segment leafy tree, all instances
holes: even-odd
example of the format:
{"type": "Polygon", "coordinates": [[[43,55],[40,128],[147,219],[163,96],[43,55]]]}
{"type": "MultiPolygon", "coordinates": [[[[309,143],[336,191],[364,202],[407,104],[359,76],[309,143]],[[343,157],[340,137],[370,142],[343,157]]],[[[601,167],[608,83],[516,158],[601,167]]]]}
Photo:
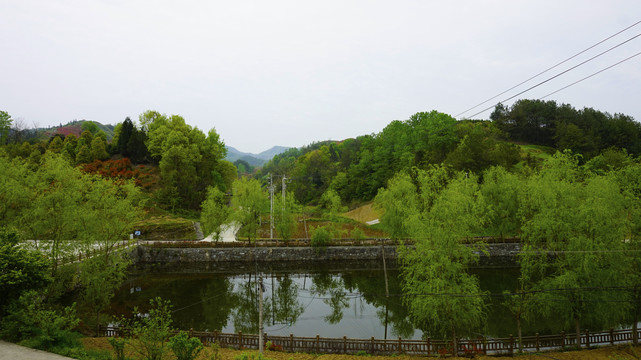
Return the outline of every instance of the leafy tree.
{"type": "Polygon", "coordinates": [[[95,135],[99,133],[100,129],[97,123],[93,121],[83,121],[81,128],[82,131],[88,131],[92,134],[95,135]]]}
{"type": "Polygon", "coordinates": [[[410,230],[408,227],[408,220],[413,217],[418,215],[419,209],[417,189],[409,175],[402,171],[393,178],[389,180],[387,188],[381,188],[375,199],[376,206],[384,210],[380,220],[382,224],[392,239],[407,239],[410,235],[410,230]]]}
{"type": "Polygon", "coordinates": [[[93,161],[93,156],[91,152],[90,147],[85,145],[81,145],[78,150],[75,160],[76,160],[76,164],[84,164],[89,163],[93,161]]]}
{"type": "Polygon", "coordinates": [[[485,320],[485,309],[484,294],[480,289],[478,278],[466,272],[467,268],[479,258],[472,249],[460,243],[460,239],[475,231],[478,226],[478,221],[475,210],[476,196],[478,189],[476,177],[461,176],[453,180],[437,199],[430,210],[422,215],[425,220],[413,221],[412,234],[416,241],[415,249],[406,248],[400,253],[401,271],[405,301],[409,308],[410,314],[416,325],[434,337],[445,337],[448,333],[453,339],[454,353],[458,352],[458,336],[470,334],[481,327],[485,320]]]}
{"type": "Polygon", "coordinates": [[[63,141],[60,136],[54,136],[48,146],[47,150],[52,152],[55,153],[59,153],[62,151],[63,147],[63,141]]]}
{"type": "Polygon", "coordinates": [[[40,253],[23,249],[18,245],[19,239],[16,232],[5,229],[0,229],[0,270],[0,310],[0,318],[3,317],[5,308],[13,301],[17,300],[26,291],[43,289],[51,280],[48,275],[48,270],[50,265],[48,259],[40,253]]]}
{"type": "Polygon", "coordinates": [[[127,267],[131,261],[124,256],[113,256],[101,255],[83,261],[80,266],[80,281],[82,285],[81,294],[81,300],[83,305],[95,316],[96,336],[98,336],[101,313],[108,308],[117,290],[127,277],[127,267]]]}
{"type": "Polygon", "coordinates": [[[109,154],[106,150],[106,143],[101,137],[95,136],[91,143],[91,149],[92,159],[95,160],[105,160],[109,158],[109,154]]]}
{"type": "MultiPolygon", "coordinates": [[[[132,319],[130,326],[132,336],[138,341],[132,342],[134,350],[145,359],[150,360],[162,360],[166,352],[167,341],[172,332],[171,305],[170,301],[157,297],[149,301],[150,307],[145,316],[132,319]]],[[[139,314],[138,308],[134,308],[133,314],[139,314]]]]}
{"type": "Polygon", "coordinates": [[[523,231],[524,250],[521,259],[521,277],[538,290],[534,297],[537,313],[544,316],[554,316],[568,326],[574,325],[578,342],[582,324],[594,328],[601,328],[618,324],[624,316],[625,307],[611,306],[610,301],[617,298],[625,300],[624,293],[610,289],[622,285],[622,275],[626,273],[626,261],[623,250],[627,218],[624,209],[625,202],[616,183],[605,177],[595,176],[583,181],[581,172],[576,167],[576,159],[567,154],[558,154],[547,163],[540,175],[531,178],[526,192],[527,196],[522,201],[524,218],[523,231]],[[553,255],[544,256],[545,252],[552,252],[553,255]],[[548,289],[561,289],[554,292],[548,289]]]}
{"type": "Polygon", "coordinates": [[[208,186],[217,185],[215,180],[223,180],[219,168],[219,162],[224,158],[226,151],[224,144],[214,129],[210,130],[206,136],[202,131],[186,124],[184,119],[177,115],[166,116],[153,112],[145,112],[140,119],[143,130],[148,128],[146,144],[152,158],[158,162],[164,187],[163,192],[159,198],[166,203],[180,203],[187,207],[195,208],[200,205],[205,198],[208,186]]]}
{"type": "Polygon", "coordinates": [[[241,231],[249,238],[247,240],[256,239],[258,229],[261,215],[268,205],[268,198],[266,194],[261,188],[260,184],[257,180],[242,178],[233,182],[232,213],[231,219],[237,221],[241,226],[241,231]]]}
{"type": "Polygon", "coordinates": [[[230,211],[228,204],[228,200],[225,194],[216,187],[210,187],[208,190],[208,196],[202,204],[202,209],[200,221],[206,234],[214,234],[214,239],[219,240],[220,238],[221,226],[225,224],[229,217],[230,211]]]}
{"type": "Polygon", "coordinates": [[[489,235],[497,236],[502,239],[506,235],[516,235],[520,230],[520,222],[519,211],[520,207],[519,198],[523,185],[519,178],[515,175],[508,172],[503,167],[490,167],[483,175],[483,183],[480,188],[480,198],[479,203],[482,208],[483,224],[483,228],[487,231],[489,235]]]}
{"type": "Polygon", "coordinates": [[[298,227],[297,215],[300,211],[300,207],[295,198],[293,193],[289,192],[285,197],[284,200],[279,193],[275,198],[274,205],[274,209],[276,226],[276,230],[280,237],[284,241],[289,241],[292,237],[298,227]]]}
{"type": "Polygon", "coordinates": [[[64,308],[59,312],[47,306],[44,301],[45,297],[33,289],[22,294],[18,300],[11,303],[7,310],[7,314],[2,320],[0,328],[0,335],[5,339],[16,342],[20,341],[27,346],[43,350],[51,350],[62,347],[73,347],[77,345],[78,336],[71,331],[78,325],[79,321],[75,314],[75,304],[64,308]]]}
{"type": "Polygon", "coordinates": [[[9,136],[9,132],[11,128],[11,125],[13,121],[11,117],[6,111],[1,111],[0,109],[0,145],[3,145],[8,143],[9,136]]]}
{"type": "MultiPolygon", "coordinates": [[[[78,147],[87,146],[90,150],[94,136],[90,131],[86,130],[81,133],[80,139],[79,137],[78,142],[78,147]]],[[[80,148],[78,148],[78,153],[80,150],[80,148]]]]}
{"type": "Polygon", "coordinates": [[[74,134],[68,134],[65,138],[62,149],[63,153],[70,163],[74,164],[76,160],[78,139],[74,134]]]}

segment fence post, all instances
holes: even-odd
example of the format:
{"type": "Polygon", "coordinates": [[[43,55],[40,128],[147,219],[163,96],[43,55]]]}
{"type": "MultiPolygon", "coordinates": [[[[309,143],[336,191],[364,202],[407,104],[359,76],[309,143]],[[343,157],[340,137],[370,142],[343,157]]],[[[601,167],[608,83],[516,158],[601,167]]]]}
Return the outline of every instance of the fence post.
{"type": "Polygon", "coordinates": [[[536,351],[539,352],[540,350],[540,341],[539,334],[537,331],[536,336],[536,351]]]}
{"type": "Polygon", "coordinates": [[[564,349],[565,349],[565,342],[566,338],[565,333],[563,330],[561,333],[561,348],[564,349]]]}
{"type": "MultiPolygon", "coordinates": [[[[263,334],[263,340],[266,345],[267,341],[268,343],[267,334],[265,331],[263,334]]],[[[265,350],[269,350],[271,349],[267,349],[265,350]]],[[[259,345],[260,347],[260,344],[259,345]]]]}
{"type": "Polygon", "coordinates": [[[294,352],[294,340],[293,335],[294,334],[290,333],[290,348],[291,352],[294,352]]]}
{"type": "Polygon", "coordinates": [[[612,327],[610,330],[610,345],[613,346],[614,344],[614,331],[612,327]]]}
{"type": "Polygon", "coordinates": [[[242,350],[243,349],[242,342],[242,331],[239,331],[238,336],[239,334],[239,350],[242,350]]]}
{"type": "Polygon", "coordinates": [[[343,338],[343,340],[344,348],[343,353],[346,354],[347,348],[347,339],[345,335],[343,338]]]}
{"type": "Polygon", "coordinates": [[[513,356],[514,340],[514,338],[512,334],[510,334],[509,343],[509,352],[510,356],[513,356]]]}
{"type": "Polygon", "coordinates": [[[590,334],[588,329],[585,330],[586,342],[586,348],[590,349],[590,334]]]}
{"type": "Polygon", "coordinates": [[[426,340],[427,342],[427,356],[430,356],[431,354],[431,341],[429,337],[428,336],[426,340]]]}
{"type": "Polygon", "coordinates": [[[373,356],[375,352],[374,349],[374,337],[371,337],[371,353],[373,356]]]}
{"type": "Polygon", "coordinates": [[[320,341],[318,333],[316,336],[316,353],[320,353],[320,341]]]}
{"type": "Polygon", "coordinates": [[[487,355],[487,337],[484,336],[482,339],[482,350],[484,355],[487,355]]]}
{"type": "Polygon", "coordinates": [[[403,353],[402,350],[402,339],[399,335],[398,344],[398,353],[399,355],[403,353]]]}

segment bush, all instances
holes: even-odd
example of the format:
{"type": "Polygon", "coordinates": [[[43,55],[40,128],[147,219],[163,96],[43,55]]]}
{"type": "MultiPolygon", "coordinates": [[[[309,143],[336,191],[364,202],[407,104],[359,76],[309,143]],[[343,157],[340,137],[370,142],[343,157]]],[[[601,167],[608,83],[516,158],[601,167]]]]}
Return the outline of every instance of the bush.
{"type": "Polygon", "coordinates": [[[178,360],[194,360],[203,349],[203,345],[201,341],[197,338],[193,337],[189,337],[187,333],[181,330],[178,334],[171,338],[169,340],[168,346],[174,353],[177,359],[178,360]]]}
{"type": "MultiPolygon", "coordinates": [[[[165,301],[158,297],[150,300],[151,307],[148,311],[148,316],[139,316],[135,318],[130,327],[134,338],[138,340],[133,342],[134,350],[140,354],[144,359],[151,360],[158,360],[162,359],[165,352],[166,341],[173,330],[171,326],[172,321],[171,316],[171,306],[170,301],[165,301]]],[[[139,314],[138,308],[134,308],[134,314],[139,314]]]]}
{"type": "Polygon", "coordinates": [[[108,338],[108,342],[110,343],[113,348],[116,355],[116,360],[125,360],[124,350],[125,348],[126,343],[126,339],[118,337],[111,337],[113,338],[108,338]]]}
{"type": "Polygon", "coordinates": [[[315,229],[312,235],[310,243],[312,247],[319,248],[324,248],[330,243],[331,239],[331,232],[325,227],[320,227],[315,229]]]}
{"type": "Polygon", "coordinates": [[[43,350],[51,350],[55,348],[71,348],[79,346],[78,339],[80,335],[72,331],[79,322],[75,314],[75,305],[65,308],[60,312],[46,307],[39,293],[32,291],[28,291],[9,306],[6,316],[2,319],[0,335],[4,338],[13,341],[21,341],[23,345],[43,350]]]}

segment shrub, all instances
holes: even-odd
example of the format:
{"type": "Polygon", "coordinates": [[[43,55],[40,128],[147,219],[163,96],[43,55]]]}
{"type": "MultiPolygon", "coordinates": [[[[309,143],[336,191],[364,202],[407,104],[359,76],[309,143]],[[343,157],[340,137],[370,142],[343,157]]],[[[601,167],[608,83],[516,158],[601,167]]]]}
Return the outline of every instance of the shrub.
{"type": "Polygon", "coordinates": [[[124,350],[125,348],[126,343],[126,339],[118,337],[111,337],[113,338],[108,338],[108,342],[110,343],[113,348],[116,355],[116,360],[125,360],[124,350]]]}
{"type": "Polygon", "coordinates": [[[331,232],[325,227],[320,227],[315,229],[312,235],[310,243],[312,247],[319,248],[324,248],[330,243],[331,239],[331,232]]]}
{"type": "Polygon", "coordinates": [[[181,330],[178,334],[171,338],[169,340],[168,346],[174,353],[177,359],[178,360],[194,360],[203,349],[203,345],[201,341],[197,338],[193,337],[189,337],[187,333],[181,330]]]}

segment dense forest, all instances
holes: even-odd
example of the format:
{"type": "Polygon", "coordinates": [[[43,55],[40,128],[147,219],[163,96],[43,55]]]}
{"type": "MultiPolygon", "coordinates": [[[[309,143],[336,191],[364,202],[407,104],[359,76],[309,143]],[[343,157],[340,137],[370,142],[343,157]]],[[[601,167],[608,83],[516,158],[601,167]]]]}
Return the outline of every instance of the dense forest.
{"type": "Polygon", "coordinates": [[[589,108],[577,110],[569,105],[558,105],[555,101],[521,100],[508,107],[498,104],[491,116],[492,121],[466,120],[458,121],[448,115],[434,111],[418,113],[403,121],[393,121],[379,133],[338,141],[319,142],[299,149],[293,149],[276,156],[255,175],[266,183],[268,174],[287,175],[291,180],[290,186],[301,203],[316,202],[325,191],[331,189],[337,192],[345,203],[350,204],[371,200],[394,174],[414,168],[425,169],[431,165],[442,164],[454,170],[480,172],[496,164],[510,170],[519,163],[535,168],[541,159],[526,152],[519,145],[528,144],[542,146],[548,154],[569,149],[582,155],[581,161],[585,162],[609,149],[626,150],[628,154],[638,156],[641,151],[641,125],[630,117],[620,114],[611,115],[589,108]]]}

